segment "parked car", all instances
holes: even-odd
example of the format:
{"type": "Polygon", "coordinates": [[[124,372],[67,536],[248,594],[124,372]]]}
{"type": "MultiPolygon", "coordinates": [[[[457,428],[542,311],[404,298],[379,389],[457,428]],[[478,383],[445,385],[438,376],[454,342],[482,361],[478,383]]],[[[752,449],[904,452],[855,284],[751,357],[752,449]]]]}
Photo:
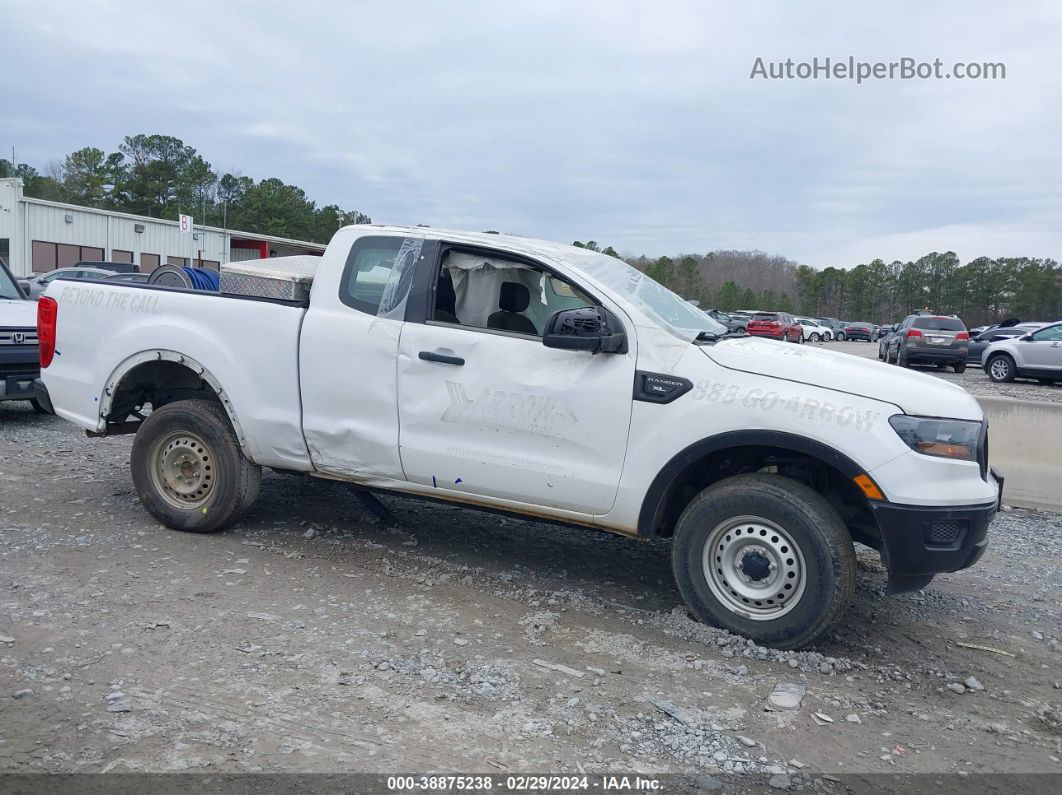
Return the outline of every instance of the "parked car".
{"type": "Polygon", "coordinates": [[[867,322],[853,322],[845,325],[844,331],[847,339],[870,342],[876,339],[875,325],[867,322]]]}
{"type": "Polygon", "coordinates": [[[880,326],[878,338],[879,344],[878,359],[885,361],[887,354],[890,337],[894,334],[900,324],[893,324],[889,325],[880,326]]]}
{"type": "Polygon", "coordinates": [[[968,365],[981,367],[984,350],[993,342],[1019,337],[1048,325],[1047,323],[1022,323],[1014,326],[993,326],[978,334],[971,333],[971,339],[968,346],[968,365]]]}
{"type": "Polygon", "coordinates": [[[726,327],[729,332],[745,332],[747,324],[747,318],[743,318],[734,314],[727,313],[716,309],[704,310],[707,315],[717,322],[726,327]]]}
{"type": "Polygon", "coordinates": [[[798,317],[794,319],[802,326],[803,336],[805,340],[812,342],[827,341],[833,339],[833,330],[819,321],[811,318],[802,317],[798,317]]]}
{"type": "Polygon", "coordinates": [[[13,401],[30,401],[38,412],[43,412],[44,408],[36,401],[35,382],[40,372],[36,320],[37,312],[35,303],[26,299],[25,294],[13,277],[4,261],[0,259],[0,402],[13,401]]]}
{"type": "Polygon", "coordinates": [[[108,281],[113,281],[139,283],[143,284],[148,283],[151,274],[135,272],[114,273],[108,277],[108,281]]]}
{"type": "Polygon", "coordinates": [[[57,280],[68,279],[74,280],[93,279],[108,279],[114,272],[94,267],[68,267],[54,270],[29,280],[30,290],[29,298],[36,299],[47,289],[48,285],[57,280]]]}
{"type": "Polygon", "coordinates": [[[844,328],[845,324],[836,318],[820,317],[815,319],[825,325],[833,331],[833,337],[835,340],[842,341],[846,339],[844,328]]]}
{"type": "Polygon", "coordinates": [[[924,374],[897,371],[882,379],[878,364],[822,348],[811,354],[752,337],[726,335],[723,326],[620,260],[573,247],[522,238],[411,227],[348,226],[338,230],[322,257],[281,257],[222,269],[223,292],[182,291],[116,282],[53,282],[38,304],[43,390],[59,415],[98,436],[132,432],[130,475],[144,508],[166,527],[206,533],[232,525],[256,501],[262,466],[453,503],[599,528],[635,537],[668,537],[678,590],[696,618],[775,647],[802,648],[827,632],[854,596],[857,567],[853,537],[882,551],[892,593],[924,588],[936,573],[973,566],[986,550],[988,527],[999,505],[1001,481],[988,467],[985,415],[972,395],[924,374]]]}
{"type": "Polygon", "coordinates": [[[875,326],[875,339],[879,340],[894,330],[897,324],[883,324],[875,326]]]}
{"type": "Polygon", "coordinates": [[[747,322],[746,332],[751,335],[771,338],[788,342],[800,343],[804,341],[803,328],[790,314],[781,312],[758,312],[747,322]]]}
{"type": "Polygon", "coordinates": [[[101,261],[77,261],[73,267],[80,268],[91,268],[103,270],[113,273],[139,273],[139,267],[133,263],[125,262],[101,261]]]}
{"type": "Polygon", "coordinates": [[[1021,336],[990,343],[983,355],[983,368],[993,382],[1009,382],[1017,378],[1034,378],[1047,385],[1062,380],[1062,321],[1027,333],[1021,336]]]}
{"type": "Polygon", "coordinates": [[[928,364],[951,365],[956,373],[962,373],[967,367],[969,335],[962,321],[954,316],[937,316],[918,313],[910,315],[901,322],[898,328],[889,338],[886,361],[904,367],[914,364],[928,364]]]}

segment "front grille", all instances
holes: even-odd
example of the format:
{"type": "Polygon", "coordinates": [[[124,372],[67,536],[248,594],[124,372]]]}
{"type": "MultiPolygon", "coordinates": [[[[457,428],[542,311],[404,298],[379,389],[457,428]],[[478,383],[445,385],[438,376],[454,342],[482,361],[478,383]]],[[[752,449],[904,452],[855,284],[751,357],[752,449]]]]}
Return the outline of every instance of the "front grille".
{"type": "Polygon", "coordinates": [[[0,345],[38,345],[38,334],[36,328],[22,328],[0,327],[0,345]]]}
{"type": "Polygon", "coordinates": [[[12,363],[0,362],[0,379],[12,376],[20,378],[37,378],[40,374],[40,370],[39,365],[24,363],[12,363]]]}
{"type": "Polygon", "coordinates": [[[956,543],[962,535],[967,524],[966,520],[956,520],[942,519],[928,523],[924,530],[924,542],[930,546],[950,546],[956,543]]]}

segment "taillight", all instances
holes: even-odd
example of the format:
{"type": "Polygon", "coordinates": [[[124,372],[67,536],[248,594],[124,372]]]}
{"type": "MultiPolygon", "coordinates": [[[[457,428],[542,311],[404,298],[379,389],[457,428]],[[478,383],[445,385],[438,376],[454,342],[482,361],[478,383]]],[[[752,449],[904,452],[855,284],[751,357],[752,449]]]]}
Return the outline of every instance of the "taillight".
{"type": "Polygon", "coordinates": [[[968,332],[959,332],[955,338],[958,341],[967,341],[971,338],[968,332]]]}
{"type": "Polygon", "coordinates": [[[909,338],[914,337],[922,337],[923,335],[921,330],[912,328],[908,329],[905,336],[909,338]]]}
{"type": "Polygon", "coordinates": [[[39,342],[39,360],[41,368],[47,368],[52,361],[55,351],[57,320],[57,302],[53,298],[45,296],[40,298],[38,302],[37,327],[39,342]]]}

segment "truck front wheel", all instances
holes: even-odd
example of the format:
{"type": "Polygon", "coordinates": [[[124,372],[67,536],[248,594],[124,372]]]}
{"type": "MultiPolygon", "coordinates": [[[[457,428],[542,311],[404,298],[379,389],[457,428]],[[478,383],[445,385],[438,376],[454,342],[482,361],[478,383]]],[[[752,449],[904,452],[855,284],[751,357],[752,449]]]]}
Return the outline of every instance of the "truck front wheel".
{"type": "Polygon", "coordinates": [[[817,492],[797,481],[771,473],[734,476],[710,486],[691,501],[677,523],[672,545],[672,563],[677,585],[695,618],[776,649],[797,649],[814,642],[844,612],[855,590],[856,559],[850,534],[835,509],[817,492]]]}
{"type": "Polygon", "coordinates": [[[131,473],[135,488],[143,505],[158,521],[170,528],[193,532],[212,532],[233,523],[255,501],[261,483],[261,469],[244,456],[227,415],[219,404],[205,400],[183,400],[166,405],[152,412],[140,427],[134,440],[131,457],[131,473]]]}

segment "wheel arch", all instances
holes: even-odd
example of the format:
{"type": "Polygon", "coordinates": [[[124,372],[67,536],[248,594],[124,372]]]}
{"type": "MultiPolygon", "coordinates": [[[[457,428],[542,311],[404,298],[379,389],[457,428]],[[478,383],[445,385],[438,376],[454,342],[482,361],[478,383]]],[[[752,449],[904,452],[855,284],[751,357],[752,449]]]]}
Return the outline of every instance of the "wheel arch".
{"type": "Polygon", "coordinates": [[[99,430],[105,432],[109,423],[121,423],[128,415],[130,410],[141,402],[149,402],[144,398],[163,399],[162,405],[173,400],[195,396],[216,400],[228,416],[241,447],[245,446],[245,437],[233,404],[219,379],[205,366],[194,358],[172,350],[152,349],[134,354],[119,364],[108,378],[99,401],[99,430]]]}
{"type": "Polygon", "coordinates": [[[840,508],[846,506],[853,510],[839,511],[846,522],[856,521],[864,511],[869,516],[869,501],[851,478],[867,472],[847,455],[821,442],[795,434],[769,430],[739,430],[708,437],[691,444],[671,458],[658,472],[644,496],[638,518],[637,535],[652,537],[669,537],[685,505],[705,487],[732,475],[761,470],[765,467],[776,466],[785,474],[806,481],[840,508]]]}

